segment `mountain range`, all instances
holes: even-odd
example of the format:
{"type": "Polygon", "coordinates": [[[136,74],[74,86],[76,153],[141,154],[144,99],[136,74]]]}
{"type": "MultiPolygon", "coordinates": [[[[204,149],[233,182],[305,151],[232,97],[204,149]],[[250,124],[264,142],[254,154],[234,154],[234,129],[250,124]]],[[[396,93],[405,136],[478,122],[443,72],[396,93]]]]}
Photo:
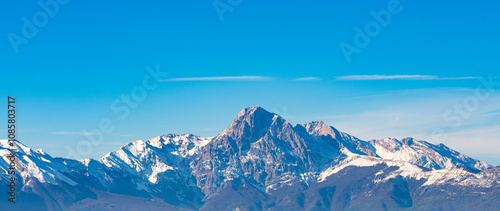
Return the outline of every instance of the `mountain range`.
{"type": "Polygon", "coordinates": [[[280,116],[256,106],[242,110],[225,130],[213,137],[203,137],[190,134],[171,134],[159,136],[148,140],[135,140],[107,154],[99,160],[90,159],[76,160],[50,156],[42,150],[29,148],[17,141],[18,152],[16,156],[18,189],[16,205],[7,201],[7,185],[10,181],[7,172],[9,165],[7,140],[0,140],[0,192],[5,195],[5,200],[0,200],[0,208],[10,210],[473,210],[500,210],[500,167],[495,167],[460,153],[442,144],[437,145],[412,138],[400,139],[362,140],[318,121],[293,126],[280,116]]]}

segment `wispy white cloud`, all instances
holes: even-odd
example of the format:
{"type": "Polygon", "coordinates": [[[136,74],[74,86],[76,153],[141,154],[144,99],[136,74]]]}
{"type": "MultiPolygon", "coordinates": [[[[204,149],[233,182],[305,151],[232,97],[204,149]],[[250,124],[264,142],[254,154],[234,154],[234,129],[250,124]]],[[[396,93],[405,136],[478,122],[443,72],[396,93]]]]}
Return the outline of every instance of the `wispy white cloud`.
{"type": "Polygon", "coordinates": [[[464,80],[477,79],[480,77],[441,77],[433,75],[351,75],[347,76],[340,76],[336,77],[336,80],[342,80],[346,81],[351,80],[351,81],[372,80],[464,80]]]}
{"type": "Polygon", "coordinates": [[[86,132],[54,132],[51,134],[58,135],[95,135],[94,133],[86,132]]]}
{"type": "Polygon", "coordinates": [[[199,77],[179,78],[174,78],[163,80],[164,81],[266,81],[274,79],[272,77],[256,76],[221,76],[219,77],[199,77]]]}
{"type": "Polygon", "coordinates": [[[293,80],[295,81],[309,81],[322,80],[321,78],[315,77],[306,77],[302,78],[297,78],[293,80]]]}
{"type": "Polygon", "coordinates": [[[481,77],[474,77],[470,76],[472,77],[447,77],[436,79],[439,80],[467,80],[478,79],[481,77]]]}

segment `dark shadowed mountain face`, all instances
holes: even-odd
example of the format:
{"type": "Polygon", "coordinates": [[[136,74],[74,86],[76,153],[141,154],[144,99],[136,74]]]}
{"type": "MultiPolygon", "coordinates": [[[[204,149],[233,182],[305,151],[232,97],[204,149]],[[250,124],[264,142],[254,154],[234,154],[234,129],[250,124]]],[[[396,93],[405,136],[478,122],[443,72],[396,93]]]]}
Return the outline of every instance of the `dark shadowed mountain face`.
{"type": "MultiPolygon", "coordinates": [[[[13,205],[4,200],[0,201],[1,209],[45,210],[279,210],[500,210],[500,167],[492,167],[486,163],[471,158],[444,146],[408,138],[402,140],[390,139],[364,141],[338,130],[319,121],[293,126],[279,116],[257,106],[242,110],[228,128],[216,136],[208,138],[189,134],[177,135],[172,134],[156,137],[146,141],[136,140],[108,154],[99,160],[85,159],[80,161],[61,158],[54,158],[40,150],[35,150],[18,143],[17,165],[18,169],[17,179],[19,188],[17,204],[13,205]]],[[[8,175],[7,143],[4,139],[0,146],[0,152],[3,158],[0,162],[0,192],[7,192],[8,175]]]]}

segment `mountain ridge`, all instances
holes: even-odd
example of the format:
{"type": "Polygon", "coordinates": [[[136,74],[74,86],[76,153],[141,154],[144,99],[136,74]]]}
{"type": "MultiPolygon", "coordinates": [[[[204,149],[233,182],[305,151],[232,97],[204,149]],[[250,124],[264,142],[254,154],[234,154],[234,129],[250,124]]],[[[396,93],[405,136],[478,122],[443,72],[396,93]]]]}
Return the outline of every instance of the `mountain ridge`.
{"type": "MultiPolygon", "coordinates": [[[[89,159],[75,160],[63,158],[54,158],[40,150],[33,150],[19,143],[20,153],[19,165],[21,172],[19,176],[24,193],[41,200],[47,209],[87,208],[95,205],[97,196],[111,200],[105,206],[113,203],[117,195],[143,198],[178,208],[189,209],[232,209],[241,207],[247,209],[274,209],[298,206],[301,210],[312,206],[316,209],[347,209],[356,208],[354,196],[371,200],[370,191],[381,189],[387,198],[381,199],[391,210],[421,206],[412,199],[423,196],[416,194],[419,190],[433,190],[444,185],[453,187],[460,191],[469,187],[497,190],[500,182],[500,167],[495,167],[457,152],[444,145],[436,145],[411,138],[374,140],[364,141],[318,121],[293,126],[281,117],[258,106],[254,106],[242,110],[228,127],[216,136],[207,138],[190,134],[169,134],[155,137],[145,141],[134,140],[97,160],[89,159]],[[352,199],[346,200],[337,192],[342,188],[357,187],[358,192],[346,194],[352,199]],[[221,203],[235,197],[235,193],[243,196],[238,203],[221,203]],[[367,177],[354,181],[341,175],[367,175],[367,177]],[[52,198],[48,196],[61,194],[61,190],[74,198],[52,198]],[[282,193],[301,193],[288,203],[288,195],[282,193]],[[343,186],[337,183],[343,179],[352,182],[351,186],[343,186]],[[395,195],[389,191],[395,189],[402,193],[395,195]],[[316,193],[324,198],[317,199],[316,193]],[[75,191],[82,195],[71,194],[75,191]],[[373,189],[364,189],[366,185],[373,189]],[[324,186],[331,183],[336,185],[324,186]]],[[[3,159],[0,163],[0,171],[6,171],[5,149],[1,151],[3,159]]],[[[381,207],[380,201],[373,200],[374,206],[381,207]]],[[[8,181],[4,173],[0,182],[8,181]]],[[[490,191],[483,195],[489,196],[495,193],[490,191]]],[[[2,140],[0,147],[6,145],[2,140]]]]}

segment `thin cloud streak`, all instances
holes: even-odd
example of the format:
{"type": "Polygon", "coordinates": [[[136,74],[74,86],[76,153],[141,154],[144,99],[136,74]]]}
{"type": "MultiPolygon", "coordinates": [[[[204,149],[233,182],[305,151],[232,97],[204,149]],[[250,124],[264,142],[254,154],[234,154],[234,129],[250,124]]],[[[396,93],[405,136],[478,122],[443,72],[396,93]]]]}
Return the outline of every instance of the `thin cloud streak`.
{"type": "MultiPolygon", "coordinates": [[[[61,131],[63,132],[54,132],[51,134],[58,135],[79,135],[88,136],[97,135],[96,133],[84,132],[67,132],[61,131]]],[[[109,135],[115,136],[130,137],[135,136],[131,134],[122,134],[114,133],[109,135]]]]}
{"type": "Polygon", "coordinates": [[[297,78],[293,80],[295,81],[309,81],[322,80],[321,78],[315,77],[307,77],[303,78],[297,78]]]}
{"type": "Polygon", "coordinates": [[[95,135],[94,133],[84,132],[54,132],[51,134],[58,135],[95,135]]]}
{"type": "Polygon", "coordinates": [[[272,77],[256,76],[223,76],[219,77],[199,77],[179,78],[174,78],[163,80],[161,81],[268,81],[273,79],[272,77]]]}
{"type": "Polygon", "coordinates": [[[351,81],[376,80],[465,80],[478,79],[478,77],[441,77],[433,75],[350,75],[348,76],[342,76],[336,77],[336,80],[351,81]]]}

